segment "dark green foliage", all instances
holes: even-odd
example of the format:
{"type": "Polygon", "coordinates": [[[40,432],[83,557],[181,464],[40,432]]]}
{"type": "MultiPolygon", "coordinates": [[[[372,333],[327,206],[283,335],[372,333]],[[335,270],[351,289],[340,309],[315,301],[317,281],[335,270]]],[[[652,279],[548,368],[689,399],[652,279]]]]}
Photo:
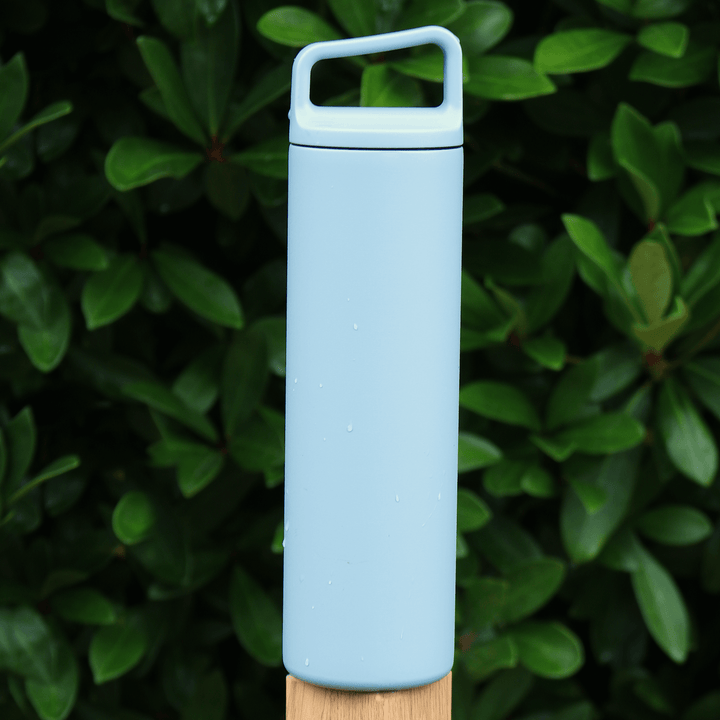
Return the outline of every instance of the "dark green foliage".
{"type": "MultiPolygon", "coordinates": [[[[462,40],[465,80],[465,163],[457,564],[457,648],[453,676],[453,720],[656,720],[716,720],[720,715],[717,597],[720,592],[720,539],[717,440],[720,409],[720,232],[719,11],[715,4],[680,0],[342,0],[275,7],[272,0],[3,0],[0,5],[0,566],[0,718],[6,720],[230,720],[283,717],[285,677],[281,656],[288,109],[291,65],[298,49],[312,42],[440,23],[462,40]]],[[[443,58],[437,47],[319,63],[313,75],[313,101],[330,105],[437,105],[442,99],[443,58]]]]}

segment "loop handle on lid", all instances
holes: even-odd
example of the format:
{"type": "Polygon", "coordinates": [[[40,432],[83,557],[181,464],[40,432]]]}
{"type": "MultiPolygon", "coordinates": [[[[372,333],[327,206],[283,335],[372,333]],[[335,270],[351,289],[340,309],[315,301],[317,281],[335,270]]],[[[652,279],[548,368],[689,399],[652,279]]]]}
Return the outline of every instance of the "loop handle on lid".
{"type": "Polygon", "coordinates": [[[462,53],[459,41],[453,33],[441,26],[426,26],[408,30],[371,36],[314,43],[303,48],[295,58],[292,73],[290,120],[290,143],[329,147],[392,148],[454,147],[463,143],[462,114],[462,53]],[[440,106],[429,108],[381,108],[327,107],[314,105],[309,98],[311,69],[320,60],[402,49],[429,43],[438,44],[444,55],[443,101],[440,106]]]}

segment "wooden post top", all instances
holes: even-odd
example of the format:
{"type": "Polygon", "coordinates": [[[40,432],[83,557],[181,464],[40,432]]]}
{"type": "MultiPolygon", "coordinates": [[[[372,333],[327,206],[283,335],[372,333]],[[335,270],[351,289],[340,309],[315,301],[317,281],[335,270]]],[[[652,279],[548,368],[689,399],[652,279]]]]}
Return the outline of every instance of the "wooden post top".
{"type": "Polygon", "coordinates": [[[364,692],[330,689],[302,681],[288,674],[286,680],[286,720],[451,720],[452,671],[443,678],[427,685],[402,690],[379,692],[364,692]]]}

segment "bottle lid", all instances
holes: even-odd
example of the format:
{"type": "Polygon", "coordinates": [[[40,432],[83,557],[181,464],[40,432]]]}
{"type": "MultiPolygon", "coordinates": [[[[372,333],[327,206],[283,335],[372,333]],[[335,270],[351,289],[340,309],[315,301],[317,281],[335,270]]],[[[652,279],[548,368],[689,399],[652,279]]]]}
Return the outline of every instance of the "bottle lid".
{"type": "Polygon", "coordinates": [[[462,101],[463,97],[462,54],[459,38],[441,26],[426,26],[407,30],[364,37],[313,43],[302,49],[295,58],[292,70],[289,141],[293,144],[310,146],[340,148],[394,148],[398,149],[455,147],[463,145],[463,122],[462,101]],[[437,107],[341,107],[318,106],[309,101],[310,77],[312,66],[320,60],[389,51],[427,44],[435,43],[442,49],[444,57],[443,102],[437,107]]]}

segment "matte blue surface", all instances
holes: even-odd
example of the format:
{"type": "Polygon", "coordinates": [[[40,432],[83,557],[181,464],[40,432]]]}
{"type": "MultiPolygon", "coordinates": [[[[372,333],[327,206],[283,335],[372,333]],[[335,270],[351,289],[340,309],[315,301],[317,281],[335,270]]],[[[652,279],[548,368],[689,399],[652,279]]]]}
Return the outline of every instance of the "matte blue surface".
{"type": "Polygon", "coordinates": [[[438,681],[452,669],[454,653],[463,152],[462,148],[387,151],[314,148],[289,146],[286,424],[283,610],[283,664],[298,679],[332,688],[371,691],[402,689],[438,681]]]}

